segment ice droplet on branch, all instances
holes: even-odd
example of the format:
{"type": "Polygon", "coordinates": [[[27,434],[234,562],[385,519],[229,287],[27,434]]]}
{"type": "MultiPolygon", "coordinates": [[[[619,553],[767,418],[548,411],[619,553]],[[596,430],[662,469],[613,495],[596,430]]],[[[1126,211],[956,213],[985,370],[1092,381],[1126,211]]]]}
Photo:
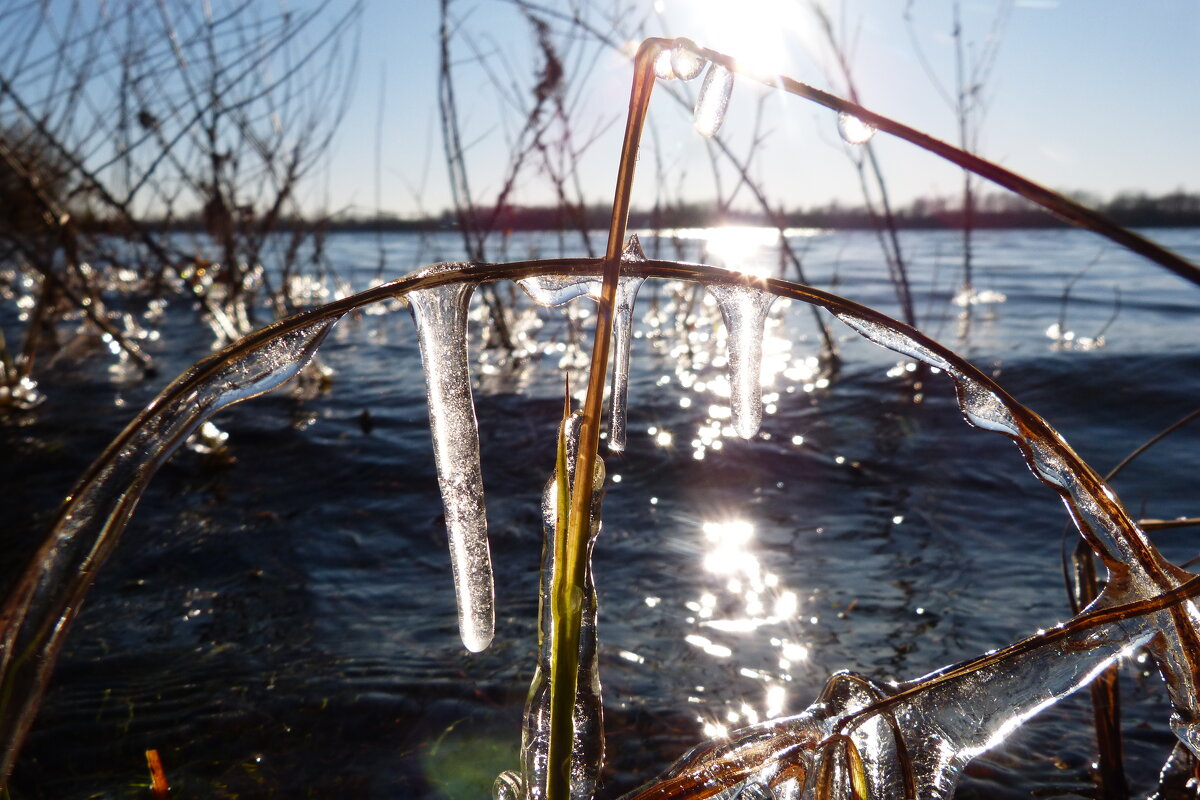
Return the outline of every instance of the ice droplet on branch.
{"type": "Polygon", "coordinates": [[[694,127],[702,136],[711,137],[716,135],[723,123],[733,87],[734,77],[733,72],[714,62],[708,69],[699,93],[694,112],[694,127]]]}
{"type": "Polygon", "coordinates": [[[837,125],[840,136],[846,143],[854,145],[862,145],[869,141],[874,135],[876,131],[875,127],[846,112],[839,112],[837,119],[837,125]]]}
{"type": "Polygon", "coordinates": [[[706,59],[693,51],[690,47],[695,47],[690,42],[680,41],[670,49],[670,65],[675,77],[685,81],[693,79],[699,75],[706,63],[706,59]]]}
{"type": "Polygon", "coordinates": [[[727,341],[731,407],[733,426],[741,438],[750,439],[757,433],[761,422],[762,408],[761,364],[762,358],[762,342],[767,314],[775,296],[763,290],[735,284],[711,284],[706,286],[707,291],[716,300],[727,330],[727,341]]]}
{"type": "MultiPolygon", "coordinates": [[[[407,297],[417,330],[426,383],[431,432],[440,490],[443,500],[459,617],[459,631],[465,648],[477,653],[489,647],[494,631],[494,595],[479,450],[479,437],[471,388],[466,331],[469,301],[475,284],[455,283],[410,292],[407,297]]],[[[441,267],[454,270],[462,265],[450,264],[441,267]]]]}
{"type": "Polygon", "coordinates": [[[673,68],[672,61],[673,53],[671,49],[663,49],[657,55],[654,62],[654,72],[656,77],[663,80],[670,80],[675,78],[676,74],[673,68]]]}
{"type": "Polygon", "coordinates": [[[980,428],[1009,434],[1013,436],[1020,436],[1020,429],[1012,415],[995,393],[968,376],[956,374],[960,399],[960,406],[964,414],[973,425],[980,428]]]}

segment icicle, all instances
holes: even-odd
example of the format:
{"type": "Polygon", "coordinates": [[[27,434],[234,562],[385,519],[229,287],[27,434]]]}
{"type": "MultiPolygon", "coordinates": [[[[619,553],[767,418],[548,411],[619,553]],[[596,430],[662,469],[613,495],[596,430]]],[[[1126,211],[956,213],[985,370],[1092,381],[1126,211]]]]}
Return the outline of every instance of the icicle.
{"type": "Polygon", "coordinates": [[[694,45],[689,40],[683,39],[671,48],[670,64],[675,77],[685,81],[694,79],[703,69],[708,60],[693,51],[694,45]]]}
{"type": "MultiPolygon", "coordinates": [[[[614,315],[614,347],[609,436],[608,445],[612,452],[623,452],[626,442],[627,394],[634,306],[637,294],[645,279],[636,275],[624,275],[619,278],[614,315]]],[[[586,296],[598,301],[602,293],[602,279],[597,275],[575,276],[548,275],[528,277],[516,282],[538,304],[549,307],[561,306],[579,297],[586,296]]],[[[622,252],[622,264],[634,264],[647,261],[636,233],[629,238],[622,252]]]]}
{"type": "Polygon", "coordinates": [[[494,631],[494,594],[480,462],[478,429],[472,397],[466,334],[468,306],[474,284],[456,283],[409,292],[407,298],[416,326],[425,375],[430,422],[439,484],[444,506],[459,616],[459,633],[466,648],[476,653],[489,647],[494,631]]]}
{"type": "Polygon", "coordinates": [[[757,433],[761,422],[762,408],[761,366],[762,354],[762,343],[766,318],[775,296],[765,291],[740,285],[714,284],[705,287],[718,303],[727,331],[727,341],[732,418],[734,427],[741,438],[750,439],[757,433]]]}
{"type": "Polygon", "coordinates": [[[722,126],[734,83],[734,74],[720,64],[714,63],[708,69],[699,93],[694,112],[694,127],[704,137],[714,137],[722,126]]]}
{"type": "MultiPolygon", "coordinates": [[[[608,444],[610,451],[617,453],[624,451],[626,443],[627,398],[634,306],[637,294],[644,281],[642,277],[627,275],[619,279],[614,316],[614,345],[609,437],[608,444]]],[[[622,265],[646,262],[646,256],[635,233],[629,239],[622,253],[622,265]]]]}
{"type": "MultiPolygon", "coordinates": [[[[557,539],[557,473],[548,481],[543,494],[542,510],[544,537],[540,583],[538,658],[525,709],[522,736],[520,778],[510,772],[500,774],[493,788],[493,800],[508,800],[513,797],[523,800],[543,800],[547,781],[549,747],[552,643],[553,639],[552,590],[556,570],[563,566],[556,563],[557,539]]],[[[603,757],[603,711],[598,669],[598,635],[596,625],[597,601],[591,564],[592,552],[598,534],[602,491],[597,491],[593,498],[590,537],[585,545],[585,570],[576,699],[573,716],[574,726],[571,761],[570,796],[572,800],[593,800],[603,757]]],[[[582,416],[576,412],[564,421],[562,431],[567,447],[567,485],[574,481],[582,416]]],[[[598,456],[594,473],[595,487],[603,487],[604,463],[598,456]]]]}

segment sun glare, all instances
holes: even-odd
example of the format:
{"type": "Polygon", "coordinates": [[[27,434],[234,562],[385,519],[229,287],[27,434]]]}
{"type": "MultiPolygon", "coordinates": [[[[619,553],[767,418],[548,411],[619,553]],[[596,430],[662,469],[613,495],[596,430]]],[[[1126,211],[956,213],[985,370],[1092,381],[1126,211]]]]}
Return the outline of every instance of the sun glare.
{"type": "Polygon", "coordinates": [[[766,277],[770,272],[771,259],[763,257],[764,250],[778,246],[779,234],[777,229],[751,226],[723,226],[707,230],[705,246],[709,257],[718,264],[735,271],[766,277]]]}
{"type": "Polygon", "coordinates": [[[752,72],[763,74],[781,74],[789,71],[789,58],[785,41],[788,33],[802,30],[802,5],[791,0],[687,0],[664,0],[656,4],[670,21],[680,23],[698,43],[728,54],[752,72]]]}

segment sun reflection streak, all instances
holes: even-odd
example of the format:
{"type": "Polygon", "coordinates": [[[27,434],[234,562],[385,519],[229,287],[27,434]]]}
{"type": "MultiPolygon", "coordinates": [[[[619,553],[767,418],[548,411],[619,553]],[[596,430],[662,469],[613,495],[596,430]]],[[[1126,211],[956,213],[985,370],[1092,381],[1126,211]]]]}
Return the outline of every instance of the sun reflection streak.
{"type": "Polygon", "coordinates": [[[704,711],[696,718],[710,738],[721,738],[730,730],[780,715],[788,701],[787,685],[793,681],[793,670],[808,661],[809,646],[796,639],[801,602],[797,592],[781,584],[779,576],[766,569],[757,552],[755,524],[740,518],[702,521],[700,526],[702,574],[710,576],[712,582],[693,599],[685,603],[693,629],[685,634],[684,641],[740,677],[761,683],[761,694],[708,696],[700,694],[699,686],[694,700],[704,711]],[[765,654],[760,648],[747,650],[741,637],[757,635],[771,647],[765,654]]]}

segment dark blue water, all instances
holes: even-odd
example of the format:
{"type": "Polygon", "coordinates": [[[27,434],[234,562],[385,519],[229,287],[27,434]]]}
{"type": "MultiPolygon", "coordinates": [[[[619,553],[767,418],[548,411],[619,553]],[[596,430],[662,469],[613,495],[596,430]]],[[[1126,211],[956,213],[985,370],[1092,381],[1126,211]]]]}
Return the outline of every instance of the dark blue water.
{"type": "MultiPolygon", "coordinates": [[[[14,798],[145,797],[145,749],[159,749],[176,797],[483,797],[498,770],[515,767],[521,709],[533,664],[541,489],[552,468],[562,386],[560,364],[578,362],[573,329],[560,315],[521,303],[522,360],[485,348],[486,322],[473,331],[476,395],[497,591],[497,641],[482,655],[467,655],[459,642],[417,350],[408,313],[398,308],[343,319],[319,353],[335,374],[332,390],[300,396],[286,389],[230,410],[213,420],[230,435],[232,461],[181,450],[157,477],[77,621],[10,786],[14,798]]],[[[647,780],[706,734],[807,706],[832,671],[847,668],[882,678],[911,678],[1015,640],[1070,616],[1059,559],[1066,516],[1056,496],[1033,478],[1008,439],[970,428],[958,414],[947,378],[934,375],[917,391],[899,356],[881,350],[829,316],[844,362],[836,375],[814,371],[818,337],[808,309],[776,303],[768,333],[767,414],[755,441],[726,436],[722,327],[701,293],[648,283],[639,298],[640,336],[634,341],[628,453],[609,459],[605,522],[595,555],[609,752],[606,796],[647,780]]],[[[963,325],[956,234],[906,233],[920,327],[966,356],[1052,424],[1100,472],[1197,405],[1200,391],[1200,290],[1083,232],[1017,231],[979,234],[975,244],[976,289],[986,294],[963,325]],[[1054,324],[1074,337],[1065,343],[1046,334],[1054,324]]],[[[142,405],[212,344],[188,306],[171,306],[152,350],[162,375],[144,382],[116,369],[100,350],[58,363],[41,381],[48,401],[31,414],[0,419],[0,476],[5,486],[0,577],[15,577],[74,480],[142,405]]],[[[973,797],[1090,796],[1095,755],[1085,696],[1051,708],[969,769],[959,794],[973,797]]],[[[1200,516],[1199,427],[1180,431],[1147,453],[1113,483],[1126,505],[1140,517],[1200,516]]],[[[820,232],[798,238],[810,281],[891,313],[898,309],[871,235],[820,232]]],[[[1146,792],[1172,744],[1160,680],[1132,662],[1122,680],[1128,767],[1135,786],[1146,792]]],[[[749,234],[683,241],[682,257],[775,269],[771,245],[749,234]]],[[[378,260],[375,237],[342,235],[327,242],[334,268],[349,288],[369,286],[378,260]]],[[[459,258],[454,238],[387,237],[387,278],[433,260],[459,258]]],[[[1161,549],[1180,563],[1195,555],[1194,528],[1156,534],[1161,549]]],[[[1154,233],[1162,243],[1200,261],[1200,229],[1154,233]]],[[[509,256],[557,252],[557,238],[514,236],[509,256]]]]}

